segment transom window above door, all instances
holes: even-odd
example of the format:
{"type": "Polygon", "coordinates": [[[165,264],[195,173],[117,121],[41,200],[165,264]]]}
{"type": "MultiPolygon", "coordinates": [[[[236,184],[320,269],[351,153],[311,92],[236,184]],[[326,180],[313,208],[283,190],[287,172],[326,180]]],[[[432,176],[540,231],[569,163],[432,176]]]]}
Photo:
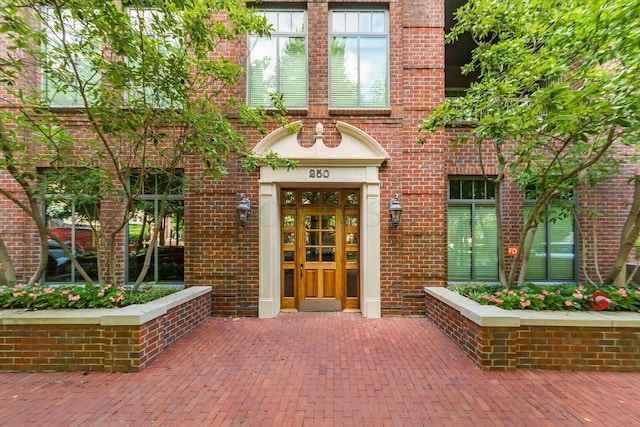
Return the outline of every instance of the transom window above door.
{"type": "Polygon", "coordinates": [[[259,13],[266,18],[268,24],[273,28],[270,37],[254,35],[249,36],[248,45],[249,50],[248,69],[248,102],[251,107],[270,107],[273,103],[272,98],[273,94],[282,94],[285,108],[306,108],[307,104],[307,35],[306,10],[264,9],[259,13]]]}
{"type": "Polygon", "coordinates": [[[330,30],[330,72],[330,108],[372,108],[383,109],[389,107],[389,49],[388,12],[382,9],[366,10],[331,10],[329,20],[330,30]]]}

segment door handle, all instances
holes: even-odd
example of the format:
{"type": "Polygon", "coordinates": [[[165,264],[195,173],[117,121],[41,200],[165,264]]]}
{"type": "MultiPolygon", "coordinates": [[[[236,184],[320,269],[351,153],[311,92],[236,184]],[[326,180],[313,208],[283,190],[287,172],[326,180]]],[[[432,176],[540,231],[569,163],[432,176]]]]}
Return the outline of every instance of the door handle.
{"type": "Polygon", "coordinates": [[[303,276],[303,264],[300,264],[300,278],[304,277],[303,276]]]}

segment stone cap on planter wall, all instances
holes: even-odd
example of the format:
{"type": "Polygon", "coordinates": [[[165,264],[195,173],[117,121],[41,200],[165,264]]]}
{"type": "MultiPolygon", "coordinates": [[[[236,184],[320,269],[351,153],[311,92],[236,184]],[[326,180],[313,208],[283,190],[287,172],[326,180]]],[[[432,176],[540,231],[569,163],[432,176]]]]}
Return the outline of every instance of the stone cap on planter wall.
{"type": "Polygon", "coordinates": [[[535,326],[577,326],[608,327],[640,327],[640,313],[628,312],[602,312],[558,311],[508,310],[489,305],[482,305],[451,290],[441,287],[425,287],[425,292],[460,312],[466,318],[481,326],[492,327],[517,327],[522,325],[535,326]]]}
{"type": "Polygon", "coordinates": [[[26,309],[18,309],[0,310],[0,325],[79,324],[122,325],[141,325],[163,315],[176,306],[211,292],[211,286],[194,286],[186,288],[175,293],[144,304],[134,304],[122,308],[106,309],[63,309],[30,311],[26,309]]]}

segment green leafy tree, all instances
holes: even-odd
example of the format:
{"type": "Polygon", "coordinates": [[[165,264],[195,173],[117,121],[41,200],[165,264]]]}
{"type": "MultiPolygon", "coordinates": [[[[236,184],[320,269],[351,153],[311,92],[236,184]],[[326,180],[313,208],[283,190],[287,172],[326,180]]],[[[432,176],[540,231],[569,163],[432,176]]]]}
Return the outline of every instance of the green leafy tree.
{"type": "MultiPolygon", "coordinates": [[[[0,0],[0,85],[1,102],[0,119],[0,168],[8,172],[24,191],[24,199],[0,188],[0,194],[10,199],[33,220],[40,238],[42,260],[29,281],[34,284],[42,276],[47,260],[47,240],[57,240],[85,281],[93,283],[68,247],[47,229],[40,209],[46,184],[36,168],[46,166],[63,178],[78,170],[84,172],[64,181],[64,199],[88,207],[87,198],[96,206],[103,202],[126,201],[120,210],[93,212],[101,221],[92,221],[98,241],[101,282],[116,283],[117,237],[134,215],[136,200],[148,175],[160,169],[170,176],[162,190],[165,197],[171,190],[177,171],[187,163],[195,161],[202,165],[204,173],[217,179],[226,174],[229,159],[241,158],[248,169],[263,161],[272,165],[292,167],[292,163],[271,153],[264,159],[253,158],[239,129],[241,125],[265,133],[265,120],[286,125],[281,98],[274,96],[273,114],[263,109],[250,109],[233,96],[233,88],[243,76],[244,68],[223,53],[240,36],[250,33],[266,36],[270,32],[266,22],[242,1],[226,0],[131,0],[124,3],[100,0],[52,0],[45,3],[29,0],[0,0]],[[61,104],[72,109],[59,110],[61,104]]],[[[6,281],[16,280],[5,251],[0,251],[6,281]]],[[[137,286],[146,273],[146,268],[140,274],[137,286]]],[[[145,263],[148,269],[152,247],[145,263]]]]}
{"type": "Polygon", "coordinates": [[[496,166],[496,211],[498,222],[500,280],[503,285],[522,284],[536,229],[551,202],[570,193],[580,184],[594,185],[614,171],[625,158],[621,154],[620,146],[637,146],[640,127],[640,32],[639,27],[640,3],[621,0],[565,1],[560,3],[547,0],[522,0],[507,2],[495,0],[470,0],[456,12],[456,24],[445,39],[452,44],[463,34],[469,33],[476,43],[471,62],[464,67],[463,72],[478,72],[479,76],[463,97],[446,99],[421,125],[420,131],[429,133],[464,122],[472,122],[472,128],[462,139],[477,144],[481,165],[489,163],[496,166]],[[524,189],[535,188],[537,197],[519,240],[519,249],[508,276],[505,271],[504,234],[502,230],[500,188],[505,175],[514,180],[524,189]]]}

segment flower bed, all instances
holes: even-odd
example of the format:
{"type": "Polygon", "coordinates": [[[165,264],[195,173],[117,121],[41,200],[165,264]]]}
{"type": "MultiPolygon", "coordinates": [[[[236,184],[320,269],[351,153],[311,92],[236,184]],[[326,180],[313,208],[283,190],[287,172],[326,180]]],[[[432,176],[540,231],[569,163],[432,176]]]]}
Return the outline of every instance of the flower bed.
{"type": "Polygon", "coordinates": [[[499,285],[487,284],[464,284],[451,286],[450,289],[483,305],[492,305],[509,310],[516,309],[539,310],[567,310],[590,311],[596,309],[611,311],[629,311],[636,312],[640,311],[640,289],[633,287],[597,286],[589,286],[568,284],[560,285],[536,285],[532,284],[512,289],[506,289],[499,285]],[[601,295],[601,305],[595,304],[594,295],[601,295]]]}
{"type": "Polygon", "coordinates": [[[460,346],[462,351],[483,370],[513,370],[523,368],[612,371],[640,371],[640,313],[624,312],[607,312],[506,310],[490,305],[482,305],[446,288],[428,287],[424,289],[426,294],[426,315],[435,325],[460,346]]]}
{"type": "Polygon", "coordinates": [[[134,292],[121,286],[85,284],[79,285],[44,286],[39,284],[31,285],[18,284],[10,286],[0,286],[0,309],[11,308],[26,308],[35,310],[44,309],[77,308],[108,308],[121,307],[137,303],[144,303],[176,292],[178,288],[158,287],[144,287],[139,291],[134,292]]]}
{"type": "Polygon", "coordinates": [[[178,339],[208,318],[211,310],[211,288],[206,286],[191,287],[145,304],[134,304],[123,308],[103,309],[69,309],[36,311],[27,309],[0,310],[0,371],[82,371],[135,372],[141,370],[178,339]]]}

